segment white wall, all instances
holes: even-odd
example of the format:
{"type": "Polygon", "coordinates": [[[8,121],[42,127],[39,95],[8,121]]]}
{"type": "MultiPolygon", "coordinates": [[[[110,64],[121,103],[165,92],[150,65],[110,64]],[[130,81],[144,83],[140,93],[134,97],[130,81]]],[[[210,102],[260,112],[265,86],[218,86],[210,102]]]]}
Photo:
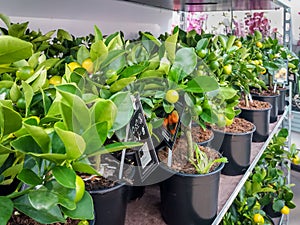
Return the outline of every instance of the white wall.
{"type": "Polygon", "coordinates": [[[104,34],[110,34],[116,31],[124,31],[126,38],[135,38],[139,30],[151,32],[155,36],[170,30],[172,17],[172,11],[125,2],[114,0],[27,0],[4,0],[0,2],[0,13],[8,15],[13,22],[22,22],[29,21],[30,28],[35,29],[39,28],[44,32],[54,29],[62,28],[70,32],[75,35],[86,35],[93,32],[93,26],[97,25],[104,34]]]}

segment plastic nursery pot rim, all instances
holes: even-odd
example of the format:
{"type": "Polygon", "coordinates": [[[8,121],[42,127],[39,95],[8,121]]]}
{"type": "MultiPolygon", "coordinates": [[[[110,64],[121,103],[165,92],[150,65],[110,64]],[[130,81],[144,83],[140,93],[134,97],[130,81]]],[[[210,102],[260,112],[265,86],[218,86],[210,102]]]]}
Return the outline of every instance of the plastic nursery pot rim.
{"type": "MultiPolygon", "coordinates": [[[[223,161],[219,166],[215,168],[216,169],[208,173],[204,174],[192,174],[184,173],[170,169],[167,165],[163,163],[161,167],[174,175],[176,174],[177,175],[184,177],[199,177],[210,176],[220,172],[223,168],[224,168],[225,164],[223,161]]],[[[222,156],[220,152],[218,152],[218,154],[220,157],[221,158],[222,156]]],[[[214,148],[213,150],[217,152],[214,148]]]]}
{"type": "Polygon", "coordinates": [[[113,191],[121,187],[126,185],[126,183],[127,182],[124,181],[116,183],[116,185],[112,187],[105,188],[103,189],[95,190],[87,191],[91,194],[105,194],[109,192],[113,191]]]}
{"type": "Polygon", "coordinates": [[[267,111],[272,109],[274,107],[270,104],[269,103],[270,107],[269,108],[259,109],[251,109],[239,107],[237,108],[240,109],[244,111],[248,111],[261,112],[267,111]]]}
{"type": "Polygon", "coordinates": [[[227,132],[220,130],[212,128],[213,130],[213,132],[225,134],[238,136],[242,136],[253,133],[256,131],[256,126],[251,122],[250,122],[253,126],[252,130],[250,131],[245,132],[241,132],[237,133],[227,132]]]}

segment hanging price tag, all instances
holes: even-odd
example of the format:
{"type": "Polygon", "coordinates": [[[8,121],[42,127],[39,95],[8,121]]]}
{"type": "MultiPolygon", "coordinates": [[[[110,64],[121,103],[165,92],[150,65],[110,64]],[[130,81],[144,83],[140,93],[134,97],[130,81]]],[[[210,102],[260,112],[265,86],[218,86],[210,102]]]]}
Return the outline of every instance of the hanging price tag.
{"type": "Polygon", "coordinates": [[[159,163],[153,143],[149,133],[144,114],[140,100],[138,95],[134,100],[134,112],[129,124],[129,138],[130,140],[143,143],[142,147],[136,148],[136,157],[139,171],[141,177],[141,181],[144,181],[157,167],[159,163]]]}

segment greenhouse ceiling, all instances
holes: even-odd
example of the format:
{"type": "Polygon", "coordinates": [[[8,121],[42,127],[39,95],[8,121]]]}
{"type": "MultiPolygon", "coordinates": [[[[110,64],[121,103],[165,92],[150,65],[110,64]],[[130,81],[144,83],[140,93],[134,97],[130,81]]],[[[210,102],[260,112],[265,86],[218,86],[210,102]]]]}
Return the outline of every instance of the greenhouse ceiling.
{"type": "Polygon", "coordinates": [[[234,10],[232,11],[255,10],[275,10],[280,8],[278,4],[276,4],[274,0],[120,0],[135,3],[156,7],[177,11],[197,12],[212,11],[229,11],[234,10]]]}

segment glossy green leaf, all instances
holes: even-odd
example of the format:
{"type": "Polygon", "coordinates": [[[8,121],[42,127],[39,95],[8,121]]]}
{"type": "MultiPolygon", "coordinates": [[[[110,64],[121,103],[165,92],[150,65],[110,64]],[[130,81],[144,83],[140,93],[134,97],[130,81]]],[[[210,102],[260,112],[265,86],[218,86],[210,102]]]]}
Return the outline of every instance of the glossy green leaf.
{"type": "Polygon", "coordinates": [[[94,168],[94,167],[90,165],[86,162],[77,162],[79,161],[72,163],[72,166],[75,171],[83,173],[91,174],[95,174],[100,175],[94,168]]]}
{"type": "Polygon", "coordinates": [[[62,29],[58,29],[57,32],[57,39],[58,39],[62,41],[64,40],[73,41],[72,35],[70,34],[66,31],[62,29]]]}
{"type": "Polygon", "coordinates": [[[10,97],[10,98],[13,102],[17,102],[17,101],[22,95],[21,91],[20,91],[19,87],[16,83],[16,81],[11,88],[9,93],[10,97]]]}
{"type": "Polygon", "coordinates": [[[94,24],[94,28],[95,42],[96,42],[100,40],[103,40],[103,36],[102,33],[99,28],[95,25],[94,24]]]}
{"type": "Polygon", "coordinates": [[[28,195],[24,195],[14,200],[14,205],[16,209],[22,212],[40,223],[45,224],[51,224],[57,222],[65,222],[65,219],[60,210],[59,206],[55,205],[50,208],[46,210],[45,209],[37,211],[30,203],[28,195]]]}
{"type": "Polygon", "coordinates": [[[43,88],[43,87],[46,83],[47,79],[47,72],[44,68],[44,70],[42,70],[37,79],[33,82],[31,86],[33,91],[36,92],[43,88]]]}
{"type": "Polygon", "coordinates": [[[93,220],[94,218],[94,209],[93,200],[89,193],[86,190],[83,197],[76,205],[76,209],[74,210],[69,210],[65,208],[62,209],[65,215],[66,215],[71,218],[77,219],[88,220],[93,220]]]}
{"type": "Polygon", "coordinates": [[[42,153],[42,151],[40,147],[30,135],[24,135],[12,141],[11,142],[11,146],[18,151],[20,151],[24,153],[42,153]]]}
{"type": "Polygon", "coordinates": [[[76,188],[75,182],[76,176],[75,171],[70,168],[68,168],[64,166],[55,166],[52,171],[53,175],[58,183],[67,188],[76,188]]]}
{"type": "Polygon", "coordinates": [[[22,127],[22,118],[19,113],[18,113],[12,109],[4,105],[0,101],[0,122],[1,136],[12,133],[12,132],[16,131],[22,127]]]}
{"type": "Polygon", "coordinates": [[[171,35],[166,39],[165,44],[165,48],[167,55],[168,59],[173,63],[175,59],[175,55],[177,46],[178,33],[180,32],[176,32],[176,33],[171,35]]]}
{"type": "Polygon", "coordinates": [[[102,40],[98,40],[91,45],[90,56],[92,60],[93,61],[97,60],[99,63],[105,60],[108,54],[108,50],[107,47],[103,41],[102,40]]]}
{"type": "Polygon", "coordinates": [[[125,52],[125,50],[121,49],[123,50],[117,49],[119,50],[115,50],[109,51],[107,56],[103,62],[102,61],[101,67],[104,68],[108,66],[116,60],[121,57],[124,56],[125,52]]]}
{"type": "Polygon", "coordinates": [[[0,214],[0,225],[6,225],[11,216],[13,212],[14,207],[13,203],[10,198],[9,198],[5,196],[0,196],[0,209],[1,207],[0,214]]]}
{"type": "Polygon", "coordinates": [[[0,155],[7,154],[12,152],[14,151],[10,148],[8,148],[8,147],[1,144],[0,145],[0,155]]]}
{"type": "Polygon", "coordinates": [[[104,143],[108,135],[108,130],[109,132],[107,125],[108,125],[106,121],[102,122],[99,122],[94,124],[85,131],[82,135],[86,143],[86,149],[85,154],[89,154],[95,152],[101,148],[104,143]]]}
{"type": "Polygon", "coordinates": [[[107,128],[108,130],[111,129],[115,121],[117,114],[117,107],[113,102],[112,100],[102,99],[98,99],[92,107],[91,110],[91,115],[93,123],[96,123],[107,122],[107,128]]]}
{"type": "Polygon", "coordinates": [[[20,60],[29,58],[33,53],[33,45],[29,42],[24,41],[18,38],[6,35],[1,35],[0,38],[0,44],[1,48],[0,57],[0,64],[7,64],[15,62],[20,60]]]}
{"type": "Polygon", "coordinates": [[[11,88],[14,83],[13,81],[7,80],[4,80],[0,81],[0,89],[3,88],[11,88]]]}
{"type": "Polygon", "coordinates": [[[279,211],[284,207],[285,203],[284,200],[278,199],[279,200],[275,200],[272,206],[273,210],[277,212],[281,212],[279,211]]]}
{"type": "Polygon", "coordinates": [[[26,184],[32,185],[34,186],[38,185],[42,183],[42,179],[36,175],[37,174],[32,171],[32,170],[24,168],[18,175],[17,178],[26,184]]]}
{"type": "Polygon", "coordinates": [[[45,184],[46,188],[52,191],[57,197],[58,201],[57,203],[64,207],[65,207],[68,209],[73,210],[76,208],[76,204],[74,201],[76,193],[76,189],[72,188],[67,188],[58,183],[56,180],[51,180],[51,181],[45,184]]]}
{"type": "Polygon", "coordinates": [[[79,134],[81,133],[89,127],[91,123],[91,119],[89,110],[86,105],[82,98],[78,97],[79,96],[64,91],[58,90],[62,97],[60,100],[61,102],[61,112],[63,117],[65,121],[69,121],[68,123],[64,123],[66,124],[68,129],[73,131],[79,134]]]}
{"type": "Polygon", "coordinates": [[[113,130],[117,130],[123,127],[128,124],[132,116],[134,109],[133,110],[133,105],[131,97],[131,94],[128,92],[119,92],[115,94],[110,98],[116,106],[117,108],[117,113],[115,121],[113,125],[113,130]]]}
{"type": "Polygon", "coordinates": [[[123,78],[119,80],[118,80],[111,85],[110,90],[113,93],[123,90],[124,88],[136,80],[136,77],[129,77],[127,78],[123,78]]]}
{"type": "Polygon", "coordinates": [[[176,53],[175,60],[173,66],[182,68],[182,69],[187,75],[191,74],[194,70],[197,64],[197,56],[193,48],[181,48],[183,49],[179,49],[176,53]]]}
{"type": "Polygon", "coordinates": [[[48,153],[49,152],[50,142],[50,138],[46,132],[42,127],[29,125],[25,123],[23,123],[23,124],[27,131],[35,141],[40,147],[41,149],[44,153],[48,153]]]}
{"type": "Polygon", "coordinates": [[[93,156],[94,156],[107,153],[111,153],[125,149],[131,149],[135,147],[139,147],[139,146],[143,145],[143,143],[137,142],[117,142],[103,146],[96,152],[88,155],[88,157],[93,156]]]}
{"type": "Polygon", "coordinates": [[[208,76],[199,76],[194,78],[187,83],[187,88],[186,86],[185,91],[191,92],[194,93],[201,93],[213,91],[219,88],[218,83],[215,78],[208,76]]]}
{"type": "Polygon", "coordinates": [[[43,189],[39,189],[32,191],[30,191],[28,195],[29,201],[34,208],[38,210],[47,210],[56,205],[57,205],[58,201],[58,197],[53,193],[50,191],[46,189],[42,188],[43,189]]]}
{"type": "Polygon", "coordinates": [[[158,46],[161,46],[161,43],[157,38],[150,34],[144,32],[141,34],[150,40],[158,46]]]}
{"type": "Polygon", "coordinates": [[[82,136],[79,135],[73,132],[65,130],[65,128],[62,122],[57,122],[54,126],[54,128],[56,132],[64,144],[65,145],[66,153],[69,159],[77,159],[84,153],[86,146],[86,144],[82,136]]]}
{"type": "Polygon", "coordinates": [[[120,76],[124,78],[131,77],[131,76],[135,76],[141,73],[145,70],[146,66],[145,65],[141,65],[138,64],[134,65],[127,67],[121,72],[120,76]]]}
{"type": "Polygon", "coordinates": [[[87,50],[86,46],[82,45],[82,47],[81,45],[77,53],[77,59],[78,63],[82,64],[82,62],[86,59],[90,57],[90,53],[88,49],[87,50]]]}
{"type": "Polygon", "coordinates": [[[198,41],[195,49],[198,51],[199,50],[208,48],[207,47],[209,42],[208,38],[205,38],[201,39],[198,41]]]}

